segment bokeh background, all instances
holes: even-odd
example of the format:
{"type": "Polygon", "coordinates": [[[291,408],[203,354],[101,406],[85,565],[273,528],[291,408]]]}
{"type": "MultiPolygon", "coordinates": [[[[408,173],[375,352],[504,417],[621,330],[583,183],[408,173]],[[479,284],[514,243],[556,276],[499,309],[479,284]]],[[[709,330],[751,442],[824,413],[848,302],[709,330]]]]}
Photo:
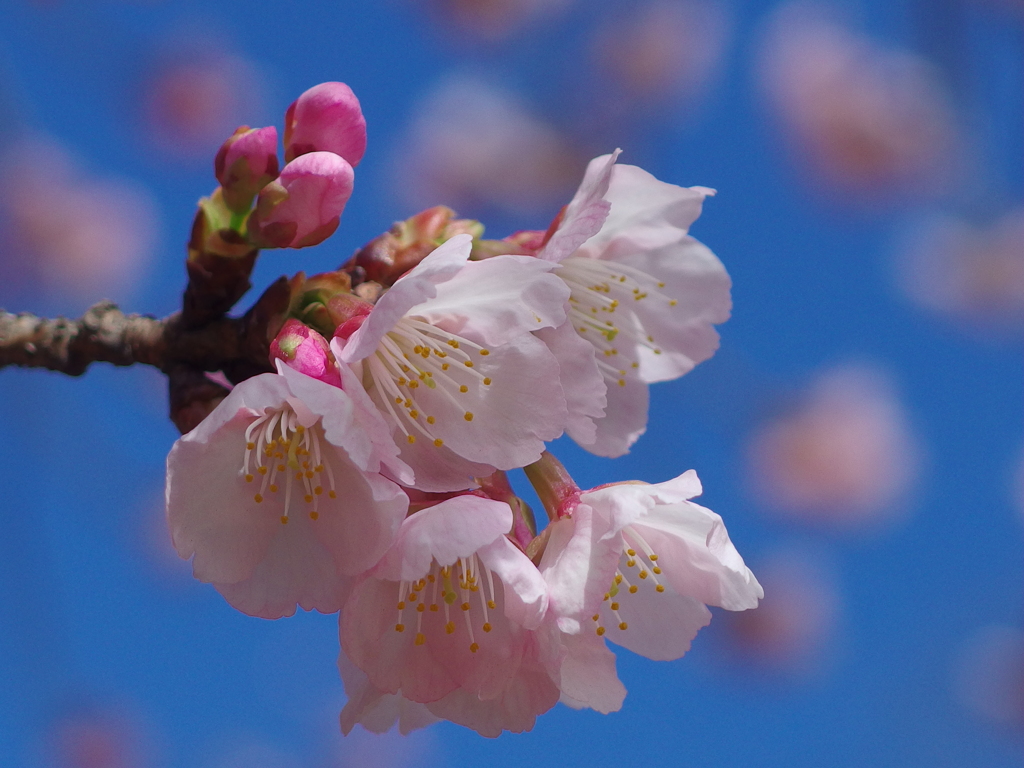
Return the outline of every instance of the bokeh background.
{"type": "Polygon", "coordinates": [[[162,378],[152,370],[96,366],[78,381],[40,371],[0,370],[0,766],[23,768],[259,768],[464,765],[905,766],[997,768],[1024,764],[1024,8],[1020,0],[849,0],[839,3],[762,0],[406,0],[295,2],[260,0],[0,0],[0,306],[75,317],[100,297],[157,316],[175,311],[182,291],[184,246],[197,198],[213,189],[212,154],[237,125],[276,125],[296,95],[322,80],[345,80],[360,96],[371,142],[338,234],[312,250],[265,253],[257,269],[257,290],[282,273],[331,269],[396,220],[439,202],[486,223],[490,237],[545,226],[574,190],[587,158],[613,150],[668,182],[717,188],[692,231],[718,254],[733,276],[735,310],[716,356],[679,381],[653,386],[650,428],[627,458],[596,460],[563,439],[553,447],[584,487],[624,478],[660,481],[693,467],[767,594],[757,612],[717,615],[684,659],[660,664],[619,651],[620,673],[630,692],[622,712],[608,716],[556,707],[529,733],[488,740],[448,723],[410,737],[338,734],[337,618],[310,613],[272,623],[239,615],[173,555],[161,513],[164,458],[174,439],[162,378]]]}

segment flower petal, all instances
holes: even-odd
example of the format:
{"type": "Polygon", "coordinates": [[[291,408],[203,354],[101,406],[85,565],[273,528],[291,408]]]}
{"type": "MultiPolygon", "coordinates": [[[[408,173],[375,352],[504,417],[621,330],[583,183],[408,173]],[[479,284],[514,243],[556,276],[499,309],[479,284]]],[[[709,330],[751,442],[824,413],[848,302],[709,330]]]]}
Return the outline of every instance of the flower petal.
{"type": "Polygon", "coordinates": [[[344,343],[339,360],[350,363],[365,358],[375,351],[382,337],[414,306],[434,297],[437,292],[437,285],[453,277],[468,261],[472,245],[472,237],[467,234],[459,234],[442,244],[399,280],[380,298],[361,327],[344,343]]]}
{"type": "MultiPolygon", "coordinates": [[[[568,415],[566,430],[570,437],[579,444],[588,448],[597,441],[597,428],[594,421],[605,416],[607,401],[605,381],[597,365],[593,346],[577,333],[569,321],[556,328],[547,328],[537,331],[535,335],[547,345],[559,364],[559,377],[566,400],[568,415]]],[[[646,422],[646,409],[644,409],[644,425],[646,422]]]]}
{"type": "Polygon", "coordinates": [[[588,626],[586,631],[576,635],[561,634],[560,641],[567,651],[559,669],[559,686],[561,690],[561,701],[574,709],[591,708],[603,714],[618,711],[621,707],[627,691],[616,673],[616,656],[588,626]]]}
{"type": "Polygon", "coordinates": [[[620,380],[607,380],[605,417],[594,420],[595,431],[593,439],[589,442],[577,441],[579,445],[589,452],[599,456],[614,458],[628,453],[629,449],[646,430],[648,415],[649,395],[647,385],[630,372],[620,380]]]}
{"type": "Polygon", "coordinates": [[[581,184],[572,200],[566,208],[557,229],[544,247],[538,252],[537,257],[547,261],[558,262],[571,255],[586,241],[600,231],[608,216],[611,204],[605,199],[615,162],[621,150],[617,150],[613,153],[596,158],[590,162],[581,184]]]}
{"type": "Polygon", "coordinates": [[[477,553],[482,563],[501,579],[504,586],[505,614],[514,623],[528,630],[536,629],[543,618],[548,604],[548,593],[545,581],[531,560],[504,535],[482,548],[477,553]]]}
{"type": "Polygon", "coordinates": [[[408,314],[421,317],[450,332],[462,335],[489,346],[501,345],[524,333],[548,327],[556,327],[566,322],[565,305],[570,292],[564,282],[550,273],[553,264],[527,256],[504,255],[466,264],[455,276],[438,285],[436,296],[412,307],[408,314]]]}
{"type": "Polygon", "coordinates": [[[389,694],[374,688],[366,675],[341,652],[338,659],[338,665],[346,693],[347,701],[340,715],[341,732],[347,736],[357,724],[361,724],[367,731],[378,734],[387,733],[397,722],[399,732],[404,735],[437,722],[438,718],[430,713],[425,705],[410,701],[400,694],[389,694]]]}

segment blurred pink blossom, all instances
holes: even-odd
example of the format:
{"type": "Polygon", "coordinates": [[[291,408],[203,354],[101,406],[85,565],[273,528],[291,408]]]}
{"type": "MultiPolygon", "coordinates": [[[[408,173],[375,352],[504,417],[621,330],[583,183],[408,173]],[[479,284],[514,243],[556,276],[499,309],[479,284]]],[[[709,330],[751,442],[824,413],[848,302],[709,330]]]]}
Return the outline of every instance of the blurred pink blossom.
{"type": "Polygon", "coordinates": [[[174,52],[161,58],[142,84],[142,110],[147,137],[163,148],[173,153],[206,157],[241,124],[251,124],[256,119],[264,101],[263,77],[257,68],[248,61],[225,52],[221,42],[188,36],[187,42],[168,45],[174,52]]]}
{"type": "Polygon", "coordinates": [[[919,453],[902,406],[886,377],[874,369],[850,366],[824,372],[810,388],[795,409],[763,425],[752,437],[748,451],[756,489],[779,514],[810,522],[848,526],[875,522],[902,512],[901,497],[915,477],[919,453]]]}
{"type": "Polygon", "coordinates": [[[902,287],[912,300],[925,309],[971,323],[977,327],[1024,329],[1024,208],[1016,208],[985,226],[976,226],[966,221],[950,217],[936,218],[920,227],[904,247],[897,261],[902,287]]]}
{"type": "Polygon", "coordinates": [[[970,710],[995,724],[1024,732],[1024,631],[1017,627],[1001,626],[989,626],[978,631],[963,652],[957,682],[961,700],[970,710]]]}
{"type": "Polygon", "coordinates": [[[136,713],[117,709],[94,709],[90,707],[83,710],[62,715],[55,719],[46,735],[47,756],[59,768],[144,768],[155,764],[155,749],[147,730],[136,713]]]}
{"type": "Polygon", "coordinates": [[[656,0],[631,7],[624,14],[608,20],[598,31],[593,40],[593,55],[604,75],[605,88],[614,84],[617,98],[621,104],[690,100],[701,95],[719,68],[729,33],[729,20],[723,3],[718,0],[656,0]]]}
{"type": "Polygon", "coordinates": [[[405,195],[405,204],[419,209],[440,203],[471,213],[486,207],[526,215],[554,211],[568,198],[586,162],[557,130],[533,116],[514,97],[475,80],[450,80],[425,96],[413,120],[411,131],[397,159],[395,187],[405,195]]]}
{"type": "Polygon", "coordinates": [[[840,602],[832,574],[814,557],[801,551],[778,551],[756,566],[765,593],[756,611],[717,613],[716,621],[729,639],[729,647],[742,658],[756,665],[782,672],[799,673],[813,672],[823,664],[836,631],[840,602]]]}
{"type": "Polygon", "coordinates": [[[42,138],[30,138],[14,144],[0,159],[4,182],[0,187],[0,227],[8,244],[0,270],[6,278],[39,279],[57,291],[94,299],[99,292],[117,299],[140,282],[150,264],[158,228],[156,204],[148,190],[131,180],[116,178],[98,178],[87,175],[61,146],[42,138]]]}
{"type": "Polygon", "coordinates": [[[800,1],[781,6],[771,18],[756,66],[770,102],[787,133],[797,158],[806,159],[824,184],[841,190],[875,194],[901,190],[940,191],[948,180],[950,162],[957,154],[953,114],[944,87],[929,63],[910,53],[883,46],[848,28],[824,7],[800,1]]]}
{"type": "Polygon", "coordinates": [[[438,24],[446,28],[453,27],[460,31],[460,40],[479,38],[490,41],[506,38],[520,31],[531,22],[553,16],[571,4],[572,0],[430,0],[429,5],[437,18],[438,24]]]}

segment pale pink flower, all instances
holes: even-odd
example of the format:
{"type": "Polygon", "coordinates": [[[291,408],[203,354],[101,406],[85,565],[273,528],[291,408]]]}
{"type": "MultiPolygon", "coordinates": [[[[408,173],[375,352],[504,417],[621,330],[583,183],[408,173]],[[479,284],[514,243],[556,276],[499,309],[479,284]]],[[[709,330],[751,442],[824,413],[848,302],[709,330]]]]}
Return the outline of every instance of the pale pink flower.
{"type": "Polygon", "coordinates": [[[389,547],[409,504],[401,488],[381,473],[408,483],[412,475],[397,458],[397,450],[375,412],[359,412],[359,405],[341,389],[293,371],[278,360],[278,374],[262,374],[238,384],[205,421],[174,444],[167,461],[167,515],[175,547],[182,558],[192,557],[195,578],[214,584],[232,605],[247,613],[272,619],[293,613],[297,604],[305,609],[332,612],[340,609],[347,578],[372,566],[389,547]]]}
{"type": "Polygon", "coordinates": [[[957,684],[962,702],[976,714],[996,724],[1019,732],[1024,731],[1024,631],[1018,626],[993,625],[978,629],[961,652],[957,684]]]}
{"type": "Polygon", "coordinates": [[[329,151],[341,156],[353,167],[357,166],[365,152],[367,142],[366,123],[358,99],[347,84],[339,82],[324,82],[309,89],[287,108],[285,117],[284,140],[286,163],[305,153],[317,151],[329,151]]]}
{"type": "Polygon", "coordinates": [[[848,27],[830,8],[805,2],[792,2],[779,6],[769,22],[757,68],[772,106],[789,134],[797,158],[810,164],[821,180],[840,189],[866,192],[874,199],[893,190],[915,188],[926,193],[942,188],[955,155],[955,118],[937,73],[927,62],[908,52],[887,48],[848,27]]]}
{"type": "Polygon", "coordinates": [[[342,158],[334,153],[322,151],[305,154],[288,163],[282,170],[280,177],[260,191],[255,209],[248,220],[249,237],[258,247],[299,248],[318,244],[334,233],[338,226],[341,214],[351,195],[354,183],[354,174],[351,166],[342,158]]]}
{"type": "MultiPolygon", "coordinates": [[[[670,481],[651,485],[639,483],[615,484],[580,493],[563,504],[563,516],[551,523],[551,532],[539,567],[549,589],[549,609],[559,630],[569,635],[585,633],[604,638],[654,660],[671,660],[685,655],[698,630],[710,622],[709,604],[737,612],[756,607],[764,592],[733,545],[719,515],[688,500],[702,492],[697,476],[692,470],[670,481]]],[[[614,670],[604,670],[605,689],[578,689],[577,704],[607,711],[586,696],[602,701],[612,694],[614,670]]],[[[595,658],[594,671],[605,664],[591,647],[580,646],[595,658]]],[[[585,679],[589,673],[587,665],[580,662],[576,674],[585,679]]]]}
{"type": "Polygon", "coordinates": [[[714,191],[701,187],[685,188],[662,182],[636,166],[614,165],[619,152],[592,160],[579,189],[536,257],[558,264],[554,272],[570,288],[569,321],[575,333],[546,331],[540,337],[549,342],[567,370],[563,376],[570,413],[569,435],[586,449],[601,456],[621,456],[647,428],[647,384],[677,378],[716,352],[719,337],[712,325],[727,320],[731,311],[730,280],[722,264],[707,247],[688,235],[688,229],[700,214],[704,198],[714,191]]]}
{"type": "Polygon", "coordinates": [[[899,501],[916,476],[919,450],[903,407],[886,376],[874,369],[850,366],[825,372],[793,411],[763,425],[751,439],[749,454],[757,489],[778,513],[808,521],[844,524],[861,524],[883,519],[903,511],[899,501]]]}
{"type": "Polygon", "coordinates": [[[242,126],[219,149],[214,162],[215,174],[222,188],[225,202],[230,209],[237,212],[248,212],[253,199],[260,190],[278,176],[279,166],[277,155],[277,131],[273,126],[255,129],[242,126]]]}
{"type": "Polygon", "coordinates": [[[518,97],[474,79],[460,78],[446,81],[427,94],[413,117],[410,130],[394,162],[394,189],[401,195],[404,203],[417,209],[436,205],[439,199],[456,210],[473,212],[475,218],[488,210],[537,215],[559,205],[571,188],[583,163],[569,140],[550,124],[537,117],[518,97]]]}
{"type": "Polygon", "coordinates": [[[902,286],[911,299],[924,309],[970,323],[975,327],[1019,331],[1024,325],[1024,209],[1017,208],[982,226],[955,217],[937,217],[922,224],[905,245],[899,259],[902,286]]]}
{"type": "Polygon", "coordinates": [[[416,472],[415,488],[431,491],[461,490],[472,486],[472,478],[520,467],[540,458],[545,442],[562,434],[567,418],[557,359],[531,332],[561,325],[565,320],[566,288],[542,261],[524,256],[502,256],[470,263],[471,236],[459,235],[446,242],[395,283],[366,316],[345,324],[334,343],[346,389],[355,394],[360,382],[389,425],[402,450],[401,456],[416,472]]]}
{"type": "Polygon", "coordinates": [[[470,494],[458,496],[417,512],[404,520],[394,543],[378,564],[354,587],[341,615],[340,630],[343,652],[366,678],[348,672],[346,683],[350,701],[341,717],[346,730],[359,721],[376,730],[385,730],[397,719],[406,718],[406,729],[429,722],[428,714],[465,725],[487,736],[498,736],[503,729],[518,732],[531,728],[536,717],[557,703],[559,692],[542,663],[538,643],[531,631],[540,627],[547,605],[547,587],[531,560],[505,536],[514,521],[508,504],[470,494]]]}

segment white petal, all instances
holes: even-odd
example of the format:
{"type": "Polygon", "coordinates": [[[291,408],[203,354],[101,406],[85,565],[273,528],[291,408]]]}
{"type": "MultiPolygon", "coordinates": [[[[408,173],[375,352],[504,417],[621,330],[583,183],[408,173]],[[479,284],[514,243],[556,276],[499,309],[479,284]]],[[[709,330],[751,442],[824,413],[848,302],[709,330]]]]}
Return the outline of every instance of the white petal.
{"type": "MultiPolygon", "coordinates": [[[[559,377],[566,400],[568,415],[566,431],[572,439],[582,446],[588,447],[596,441],[597,435],[595,420],[604,416],[607,402],[605,381],[597,365],[594,347],[577,333],[570,322],[555,328],[547,328],[536,332],[536,336],[544,342],[552,352],[559,364],[559,377]]],[[[647,418],[644,412],[644,424],[647,418]]]]}

